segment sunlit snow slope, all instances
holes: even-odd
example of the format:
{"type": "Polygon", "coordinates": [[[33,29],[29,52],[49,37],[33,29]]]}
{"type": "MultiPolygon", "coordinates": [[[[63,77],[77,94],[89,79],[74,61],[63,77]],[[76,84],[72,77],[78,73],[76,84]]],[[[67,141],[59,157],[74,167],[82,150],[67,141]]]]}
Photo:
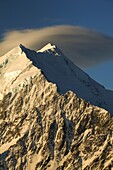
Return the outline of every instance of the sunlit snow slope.
{"type": "Polygon", "coordinates": [[[2,99],[2,93],[7,89],[7,85],[10,89],[10,83],[16,79],[16,83],[12,83],[15,84],[19,84],[20,81],[25,78],[29,77],[29,74],[34,74],[35,76],[35,71],[38,69],[36,68],[40,69],[47,79],[47,80],[56,84],[58,88],[58,92],[62,94],[69,90],[73,91],[75,93],[86,101],[97,106],[104,108],[112,113],[113,113],[113,92],[104,88],[104,87],[96,82],[92,79],[85,73],[68,59],[63,54],[60,49],[58,49],[55,45],[49,44],[47,44],[47,45],[37,52],[32,50],[28,49],[22,45],[19,46],[12,50],[8,53],[0,58],[0,82],[1,80],[0,91],[1,91],[0,96],[2,99]],[[29,73],[26,68],[31,64],[35,66],[29,73]],[[25,70],[26,69],[26,73],[20,78],[21,73],[25,70]]]}

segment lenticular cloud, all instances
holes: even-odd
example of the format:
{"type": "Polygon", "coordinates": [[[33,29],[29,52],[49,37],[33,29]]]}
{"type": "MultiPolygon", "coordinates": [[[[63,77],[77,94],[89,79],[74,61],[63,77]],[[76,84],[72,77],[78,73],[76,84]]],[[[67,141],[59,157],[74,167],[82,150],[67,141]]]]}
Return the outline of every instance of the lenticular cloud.
{"type": "Polygon", "coordinates": [[[22,44],[29,48],[36,50],[38,50],[46,44],[50,42],[51,43],[57,45],[67,57],[71,60],[77,65],[83,68],[84,67],[89,67],[98,63],[102,62],[106,60],[113,59],[113,38],[108,37],[102,34],[97,33],[80,27],[63,25],[61,26],[54,26],[40,29],[36,29],[16,30],[5,33],[0,43],[0,56],[1,56],[17,45],[22,44]]]}

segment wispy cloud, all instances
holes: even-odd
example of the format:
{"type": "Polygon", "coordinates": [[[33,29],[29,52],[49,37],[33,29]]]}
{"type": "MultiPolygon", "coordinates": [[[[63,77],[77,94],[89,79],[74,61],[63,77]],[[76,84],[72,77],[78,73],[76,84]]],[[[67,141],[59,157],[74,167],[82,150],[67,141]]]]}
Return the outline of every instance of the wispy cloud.
{"type": "Polygon", "coordinates": [[[108,37],[98,33],[79,27],[62,25],[63,26],[55,26],[39,29],[18,30],[11,31],[4,34],[2,41],[0,43],[0,56],[4,54],[11,49],[17,45],[22,44],[27,47],[33,49],[38,50],[48,43],[50,42],[58,46],[68,58],[69,58],[77,65],[81,67],[88,67],[94,65],[98,63],[106,60],[113,59],[113,38],[108,37]]]}

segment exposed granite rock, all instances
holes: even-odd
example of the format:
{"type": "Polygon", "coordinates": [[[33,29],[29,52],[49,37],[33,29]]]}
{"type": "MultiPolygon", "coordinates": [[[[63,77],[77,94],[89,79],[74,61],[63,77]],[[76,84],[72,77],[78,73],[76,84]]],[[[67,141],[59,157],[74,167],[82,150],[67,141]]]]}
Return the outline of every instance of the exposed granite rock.
{"type": "Polygon", "coordinates": [[[24,85],[22,85],[22,82],[12,89],[10,88],[9,92],[4,93],[3,99],[0,102],[0,169],[7,170],[50,170],[96,170],[108,170],[113,169],[113,118],[108,111],[92,105],[79,98],[77,95],[70,91],[63,95],[61,95],[57,92],[57,88],[55,84],[49,83],[43,75],[40,70],[37,69],[37,73],[28,79],[24,81],[24,85]]]}

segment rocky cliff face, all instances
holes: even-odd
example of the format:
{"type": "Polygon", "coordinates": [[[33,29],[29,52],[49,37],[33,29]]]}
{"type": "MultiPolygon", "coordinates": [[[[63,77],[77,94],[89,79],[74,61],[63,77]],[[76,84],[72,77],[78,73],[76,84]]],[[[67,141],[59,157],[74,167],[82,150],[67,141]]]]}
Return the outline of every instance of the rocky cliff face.
{"type": "MultiPolygon", "coordinates": [[[[23,70],[15,75],[13,73],[13,78],[3,81],[7,84],[1,96],[0,107],[0,169],[7,170],[47,170],[90,170],[88,169],[95,170],[106,170],[113,169],[113,118],[108,111],[86,102],[71,91],[69,91],[64,94],[59,94],[56,85],[47,81],[41,70],[37,68],[27,59],[23,57],[24,63],[23,70]],[[10,85],[6,83],[10,81],[10,85]]],[[[1,76],[6,75],[6,72],[1,71],[1,76]]],[[[9,67],[8,70],[12,68],[9,67]]]]}

